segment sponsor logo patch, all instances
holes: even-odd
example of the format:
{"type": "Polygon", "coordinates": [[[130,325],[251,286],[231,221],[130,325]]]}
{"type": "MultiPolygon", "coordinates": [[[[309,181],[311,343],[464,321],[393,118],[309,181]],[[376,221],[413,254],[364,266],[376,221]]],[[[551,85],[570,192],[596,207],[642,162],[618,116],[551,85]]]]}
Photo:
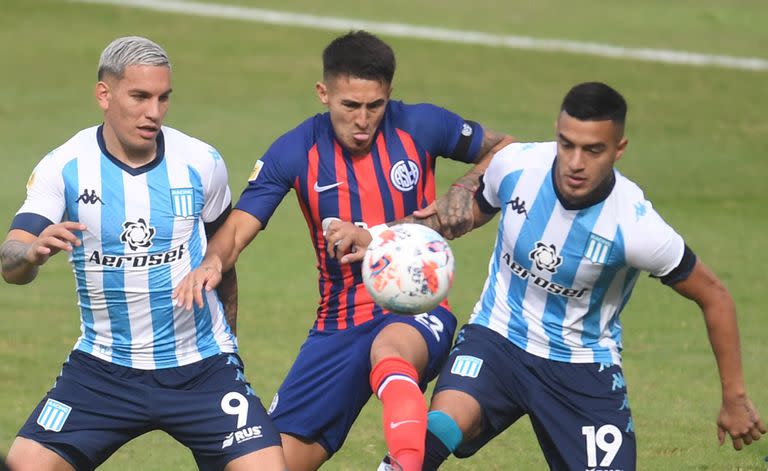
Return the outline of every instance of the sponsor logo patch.
{"type": "Polygon", "coordinates": [[[245,427],[227,435],[222,444],[222,449],[226,448],[235,444],[239,444],[254,439],[261,438],[263,435],[261,426],[252,426],[248,427],[245,427]]]}
{"type": "Polygon", "coordinates": [[[248,178],[248,181],[255,181],[258,176],[263,166],[263,162],[261,160],[257,160],[259,161],[256,161],[253,169],[248,178]]]}

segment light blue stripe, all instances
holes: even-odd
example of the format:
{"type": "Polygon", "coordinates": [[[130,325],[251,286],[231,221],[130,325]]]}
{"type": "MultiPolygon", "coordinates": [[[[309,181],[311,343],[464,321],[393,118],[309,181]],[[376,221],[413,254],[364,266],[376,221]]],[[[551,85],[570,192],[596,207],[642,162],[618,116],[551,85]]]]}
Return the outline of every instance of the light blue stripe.
{"type": "MultiPolygon", "coordinates": [[[[203,308],[194,307],[195,316],[196,338],[198,351],[203,358],[219,353],[220,349],[214,338],[211,317],[210,309],[206,301],[203,308]]],[[[189,245],[191,265],[193,269],[199,266],[203,257],[202,241],[200,239],[200,231],[201,217],[197,217],[194,222],[194,226],[190,236],[189,245]]],[[[189,178],[194,191],[195,214],[200,215],[204,206],[205,196],[201,178],[198,172],[190,166],[189,168],[189,178]]],[[[222,305],[216,296],[217,302],[220,306],[222,305]]]]}
{"type": "Polygon", "coordinates": [[[473,323],[485,326],[489,325],[490,318],[493,312],[494,301],[496,297],[496,281],[500,270],[501,256],[504,228],[508,206],[506,203],[505,194],[511,194],[517,184],[523,171],[519,171],[507,175],[501,182],[498,194],[501,205],[501,213],[497,231],[496,241],[494,249],[489,277],[488,287],[482,297],[481,302],[481,309],[473,323]]]}
{"type": "MultiPolygon", "coordinates": [[[[101,224],[102,255],[120,256],[125,254],[124,244],[119,240],[123,229],[122,225],[126,218],[125,210],[126,198],[123,180],[123,170],[113,163],[109,158],[102,154],[100,159],[101,163],[102,189],[102,200],[106,202],[102,207],[101,224]]],[[[102,266],[103,276],[104,294],[113,338],[112,353],[113,362],[128,367],[132,366],[132,359],[130,354],[132,337],[125,293],[125,269],[121,268],[102,266]]]]}
{"type": "MultiPolygon", "coordinates": [[[[574,219],[568,234],[559,254],[563,261],[551,278],[553,282],[566,287],[572,286],[579,267],[581,263],[585,245],[588,243],[591,232],[604,206],[604,201],[596,205],[579,211],[574,219]]],[[[555,294],[548,294],[544,310],[542,321],[550,345],[549,358],[554,360],[570,362],[572,354],[572,349],[563,342],[563,323],[569,298],[555,294]]]]}
{"type": "MultiPolygon", "coordinates": [[[[609,259],[605,263],[599,276],[595,282],[590,295],[588,310],[584,317],[583,323],[582,344],[585,348],[590,348],[593,352],[595,362],[604,363],[613,363],[611,349],[598,344],[601,335],[600,328],[601,313],[607,291],[618,275],[630,276],[626,271],[623,237],[618,227],[613,238],[613,244],[609,259]]],[[[622,308],[620,308],[613,314],[614,319],[622,308]]]]}
{"type": "MultiPolygon", "coordinates": [[[[149,299],[151,309],[153,342],[153,356],[156,366],[164,368],[179,366],[175,348],[174,316],[173,303],[171,299],[172,289],[171,265],[167,263],[148,267],[149,299]]],[[[167,159],[163,159],[159,165],[146,174],[146,181],[149,194],[150,216],[149,224],[156,230],[153,238],[150,253],[164,253],[170,250],[173,237],[173,217],[168,210],[174,206],[171,199],[170,184],[168,174],[167,159]]]]}
{"type": "Polygon", "coordinates": [[[609,328],[613,339],[618,346],[620,353],[623,348],[622,345],[622,329],[619,314],[628,302],[635,285],[640,275],[640,271],[632,267],[628,272],[625,280],[623,292],[624,292],[622,303],[617,310],[617,313],[609,324],[609,328]]]}
{"type": "MultiPolygon", "coordinates": [[[[90,294],[87,289],[85,270],[86,257],[84,248],[82,244],[73,248],[72,259],[79,300],[81,321],[83,328],[83,336],[78,348],[88,353],[92,352],[95,339],[94,318],[91,306],[90,294]]],[[[71,221],[79,221],[79,208],[77,200],[79,193],[78,162],[76,158],[64,165],[62,176],[64,180],[64,193],[67,217],[71,221]]],[[[82,232],[77,232],[78,237],[82,240],[82,232]]]]}
{"type": "MultiPolygon", "coordinates": [[[[552,215],[557,199],[551,181],[551,175],[548,173],[536,196],[516,242],[514,250],[514,260],[529,272],[533,263],[529,256],[530,251],[535,247],[535,243],[540,240],[552,215]]],[[[522,348],[527,349],[527,340],[528,328],[523,316],[523,304],[530,277],[523,279],[513,274],[511,278],[510,287],[507,294],[510,307],[513,307],[512,314],[508,326],[508,339],[522,348]]],[[[508,199],[511,199],[511,191],[508,199]]]]}

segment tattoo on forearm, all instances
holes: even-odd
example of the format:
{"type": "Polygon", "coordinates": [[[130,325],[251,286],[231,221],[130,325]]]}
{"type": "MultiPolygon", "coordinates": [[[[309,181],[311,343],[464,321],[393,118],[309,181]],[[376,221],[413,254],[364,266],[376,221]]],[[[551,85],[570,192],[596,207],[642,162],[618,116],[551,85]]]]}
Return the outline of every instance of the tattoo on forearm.
{"type": "Polygon", "coordinates": [[[505,136],[505,134],[499,133],[489,129],[484,129],[484,135],[479,152],[478,153],[478,158],[483,157],[487,153],[501,141],[505,136]]]}
{"type": "Polygon", "coordinates": [[[0,262],[2,265],[2,271],[9,272],[18,268],[27,263],[26,258],[26,254],[29,248],[28,244],[14,240],[8,240],[0,246],[0,262]]]}

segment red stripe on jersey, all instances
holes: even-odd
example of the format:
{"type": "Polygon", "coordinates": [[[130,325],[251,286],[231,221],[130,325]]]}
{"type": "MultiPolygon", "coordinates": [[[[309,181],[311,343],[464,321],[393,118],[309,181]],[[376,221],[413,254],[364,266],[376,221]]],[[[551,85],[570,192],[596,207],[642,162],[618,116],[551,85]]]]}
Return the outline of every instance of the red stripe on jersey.
{"type": "MultiPolygon", "coordinates": [[[[369,227],[386,222],[383,199],[377,196],[382,194],[376,174],[372,154],[360,158],[353,158],[352,165],[357,182],[362,219],[369,227]],[[365,195],[376,195],[371,198],[365,195]]],[[[353,318],[354,325],[359,325],[373,318],[373,313],[375,306],[371,297],[363,285],[359,285],[355,295],[355,310],[353,318]]]]}
{"type": "Polygon", "coordinates": [[[434,170],[435,166],[434,157],[427,152],[426,153],[427,167],[426,171],[425,194],[428,204],[434,201],[436,197],[436,193],[435,176],[434,170]]]}
{"type": "MultiPolygon", "coordinates": [[[[422,176],[424,171],[421,160],[411,137],[408,133],[400,129],[397,129],[397,133],[410,160],[414,161],[419,168],[419,175],[422,176]]],[[[417,187],[417,207],[422,208],[423,198],[424,198],[423,189],[421,182],[417,182],[416,189],[417,187]]]]}
{"type": "Polygon", "coordinates": [[[378,137],[376,143],[383,171],[388,185],[395,214],[394,220],[399,220],[406,216],[402,193],[392,185],[390,174],[392,165],[389,154],[387,150],[386,143],[382,133],[378,137]]]}
{"type": "Polygon", "coordinates": [[[356,178],[360,200],[362,219],[369,226],[377,225],[386,222],[385,217],[385,213],[383,200],[380,196],[381,192],[375,170],[372,155],[370,154],[359,158],[352,158],[352,166],[356,178]]]}
{"type": "Polygon", "coordinates": [[[317,192],[311,190],[313,183],[317,181],[318,176],[319,156],[316,143],[308,152],[308,168],[306,184],[307,198],[309,205],[308,211],[303,208],[302,198],[298,198],[304,212],[311,238],[315,238],[315,245],[317,248],[318,268],[321,277],[325,277],[323,293],[322,292],[317,314],[317,329],[322,331],[325,327],[325,320],[328,315],[328,305],[327,301],[330,295],[331,284],[326,272],[323,268],[326,264],[327,253],[325,249],[326,245],[325,239],[322,233],[322,228],[317,228],[317,223],[320,219],[319,212],[319,198],[317,192]]]}
{"type": "MultiPolygon", "coordinates": [[[[339,186],[337,191],[338,199],[339,218],[343,221],[348,221],[353,222],[351,216],[351,206],[349,180],[347,173],[346,164],[341,148],[338,142],[334,142],[334,151],[335,169],[337,181],[347,182],[346,184],[339,186]]],[[[342,288],[339,294],[338,300],[337,323],[337,329],[342,330],[347,328],[348,307],[348,294],[354,283],[354,279],[351,268],[348,264],[340,264],[342,276],[342,288]]]]}

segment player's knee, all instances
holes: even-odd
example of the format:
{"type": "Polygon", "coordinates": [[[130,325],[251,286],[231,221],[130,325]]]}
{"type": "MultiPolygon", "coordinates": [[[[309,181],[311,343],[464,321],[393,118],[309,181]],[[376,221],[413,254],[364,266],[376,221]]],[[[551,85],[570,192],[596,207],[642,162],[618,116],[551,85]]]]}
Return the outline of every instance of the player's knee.
{"type": "Polygon", "coordinates": [[[429,430],[432,431],[432,422],[434,419],[436,425],[441,424],[449,430],[453,428],[448,422],[449,421],[460,431],[463,440],[470,440],[477,436],[480,432],[482,427],[482,417],[480,405],[475,398],[461,391],[451,390],[443,390],[436,394],[432,399],[428,419],[430,420],[429,430]]]}
{"type": "Polygon", "coordinates": [[[440,411],[430,411],[427,416],[427,428],[431,434],[438,438],[451,454],[461,443],[463,439],[463,433],[459,426],[453,418],[444,412],[440,411]]]}

